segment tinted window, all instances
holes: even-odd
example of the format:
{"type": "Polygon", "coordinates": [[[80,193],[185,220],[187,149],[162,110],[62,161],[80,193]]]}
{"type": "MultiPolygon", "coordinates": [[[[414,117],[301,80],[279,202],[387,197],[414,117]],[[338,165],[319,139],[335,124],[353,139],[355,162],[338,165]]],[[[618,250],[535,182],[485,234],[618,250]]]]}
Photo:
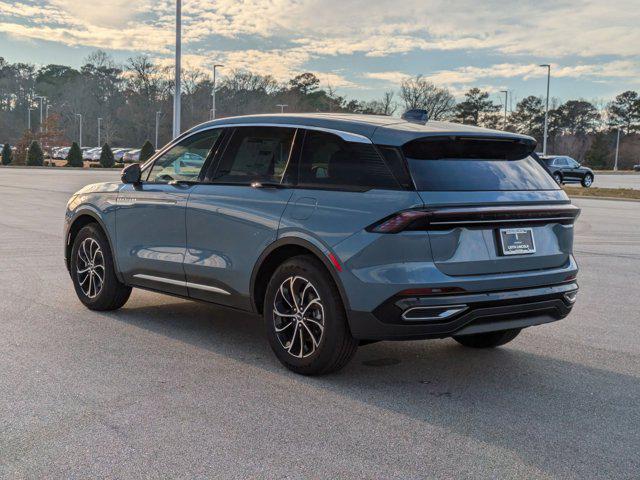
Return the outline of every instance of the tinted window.
{"type": "Polygon", "coordinates": [[[554,190],[559,188],[555,181],[541,165],[525,152],[521,144],[514,144],[512,150],[508,142],[499,141],[494,146],[491,141],[459,140],[414,141],[403,148],[414,181],[418,190],[435,191],[497,191],[520,190],[554,190]]]}
{"type": "Polygon", "coordinates": [[[567,158],[568,163],[571,168],[575,168],[579,167],[579,165],[577,161],[572,158],[568,157],[567,158]]]}
{"type": "Polygon", "coordinates": [[[399,185],[374,146],[370,144],[347,142],[335,134],[307,130],[301,156],[298,182],[302,186],[307,186],[346,189],[354,188],[359,189],[399,189],[399,185]]]}
{"type": "Polygon", "coordinates": [[[275,127],[240,127],[235,129],[221,159],[214,178],[214,182],[248,184],[256,181],[271,182],[280,182],[286,169],[296,129],[275,127]]]}
{"type": "Polygon", "coordinates": [[[215,129],[206,131],[192,135],[170,149],[155,160],[152,168],[148,169],[149,173],[147,177],[147,181],[155,183],[167,183],[171,181],[193,181],[197,179],[209,153],[222,131],[221,129],[215,129]]]}

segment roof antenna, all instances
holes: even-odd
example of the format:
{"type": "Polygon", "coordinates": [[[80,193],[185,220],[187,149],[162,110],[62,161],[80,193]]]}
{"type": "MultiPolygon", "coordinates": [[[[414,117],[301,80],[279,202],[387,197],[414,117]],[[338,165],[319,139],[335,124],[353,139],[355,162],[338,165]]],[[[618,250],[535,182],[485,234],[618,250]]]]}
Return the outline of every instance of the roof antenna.
{"type": "Polygon", "coordinates": [[[405,112],[401,117],[404,120],[408,122],[421,124],[425,125],[429,119],[429,115],[427,110],[421,109],[413,109],[405,112]]]}

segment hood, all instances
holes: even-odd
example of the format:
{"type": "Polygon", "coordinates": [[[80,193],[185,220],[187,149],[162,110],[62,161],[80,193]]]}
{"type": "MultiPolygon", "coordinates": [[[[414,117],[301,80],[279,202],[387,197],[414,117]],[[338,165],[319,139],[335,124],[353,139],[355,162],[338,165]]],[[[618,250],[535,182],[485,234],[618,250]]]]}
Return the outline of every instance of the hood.
{"type": "Polygon", "coordinates": [[[87,185],[76,192],[75,195],[89,194],[96,193],[101,193],[118,192],[123,184],[119,182],[104,182],[102,183],[98,183],[87,185]]]}

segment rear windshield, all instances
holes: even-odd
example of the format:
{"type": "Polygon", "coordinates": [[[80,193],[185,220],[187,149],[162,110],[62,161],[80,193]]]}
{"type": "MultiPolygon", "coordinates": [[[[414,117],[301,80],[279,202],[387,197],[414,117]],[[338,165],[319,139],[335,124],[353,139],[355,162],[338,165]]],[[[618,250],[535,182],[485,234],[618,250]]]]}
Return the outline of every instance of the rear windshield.
{"type": "Polygon", "coordinates": [[[559,186],[543,166],[530,156],[536,144],[528,144],[516,141],[473,139],[420,139],[406,144],[403,149],[414,182],[418,190],[433,191],[491,191],[532,190],[557,190],[559,186]]]}

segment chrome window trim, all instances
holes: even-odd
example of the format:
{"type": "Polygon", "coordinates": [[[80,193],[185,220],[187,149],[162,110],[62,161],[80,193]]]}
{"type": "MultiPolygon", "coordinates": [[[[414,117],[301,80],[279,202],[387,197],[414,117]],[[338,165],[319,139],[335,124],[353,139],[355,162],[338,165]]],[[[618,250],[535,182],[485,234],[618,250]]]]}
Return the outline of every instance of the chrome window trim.
{"type": "MultiPolygon", "coordinates": [[[[329,128],[296,124],[266,123],[233,123],[208,126],[194,131],[188,134],[183,134],[170,142],[163,148],[157,152],[141,166],[141,172],[144,172],[160,157],[175,146],[194,135],[210,130],[243,127],[274,127],[298,129],[302,129],[327,133],[336,135],[348,142],[367,144],[372,145],[373,143],[369,138],[363,135],[357,134],[329,128]]],[[[142,183],[149,183],[145,181],[142,183]]]]}
{"type": "Polygon", "coordinates": [[[218,125],[214,128],[228,128],[251,127],[273,127],[310,130],[333,134],[338,136],[344,140],[349,142],[356,143],[372,144],[372,142],[367,136],[362,135],[329,128],[296,124],[272,123],[231,123],[229,124],[218,125]]]}

